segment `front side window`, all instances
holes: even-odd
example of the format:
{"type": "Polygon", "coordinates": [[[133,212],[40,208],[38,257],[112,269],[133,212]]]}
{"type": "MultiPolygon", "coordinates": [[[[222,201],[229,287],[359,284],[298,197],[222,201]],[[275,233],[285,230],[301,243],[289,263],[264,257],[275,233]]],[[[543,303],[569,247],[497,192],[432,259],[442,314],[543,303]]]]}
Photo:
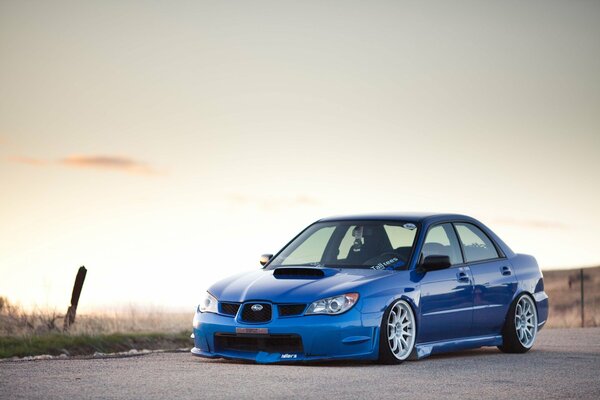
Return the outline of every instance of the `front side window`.
{"type": "Polygon", "coordinates": [[[440,224],[429,229],[421,253],[421,261],[425,259],[427,256],[434,255],[449,256],[451,265],[460,264],[463,262],[459,243],[451,223],[440,224]]]}
{"type": "Polygon", "coordinates": [[[291,243],[269,264],[268,270],[280,266],[300,265],[321,266],[340,268],[404,269],[406,268],[413,248],[418,228],[411,223],[392,221],[341,221],[317,223],[311,226],[300,235],[291,243]]]}
{"type": "Polygon", "coordinates": [[[491,239],[480,229],[474,225],[466,223],[456,223],[455,226],[463,246],[466,262],[472,262],[498,258],[499,256],[497,251],[491,239]]]}

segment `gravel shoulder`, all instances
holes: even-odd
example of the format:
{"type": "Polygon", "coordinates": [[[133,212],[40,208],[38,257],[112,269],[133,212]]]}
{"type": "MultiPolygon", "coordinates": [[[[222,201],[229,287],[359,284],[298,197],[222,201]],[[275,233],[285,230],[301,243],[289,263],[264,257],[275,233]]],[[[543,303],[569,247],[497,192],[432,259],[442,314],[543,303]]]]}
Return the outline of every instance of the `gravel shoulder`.
{"type": "Polygon", "coordinates": [[[277,398],[350,398],[354,399],[373,398],[466,399],[563,398],[600,399],[600,328],[582,329],[548,329],[541,331],[533,350],[523,355],[504,354],[493,348],[445,354],[396,366],[353,363],[334,363],[299,365],[259,365],[248,363],[200,359],[186,353],[155,353],[138,357],[123,358],[22,361],[0,363],[0,399],[57,398],[91,398],[114,399],[136,398],[155,399],[171,398],[254,399],[277,398]]]}

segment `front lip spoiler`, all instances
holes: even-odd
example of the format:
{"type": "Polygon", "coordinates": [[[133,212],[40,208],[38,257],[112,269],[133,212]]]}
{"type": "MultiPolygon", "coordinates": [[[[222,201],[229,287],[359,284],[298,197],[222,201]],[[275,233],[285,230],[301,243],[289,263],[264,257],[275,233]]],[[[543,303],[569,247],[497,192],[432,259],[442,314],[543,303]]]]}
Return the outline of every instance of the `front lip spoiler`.
{"type": "Polygon", "coordinates": [[[221,357],[217,354],[209,353],[208,352],[204,352],[200,349],[196,347],[194,347],[191,349],[191,353],[194,355],[205,358],[210,358],[212,359],[221,357]]]}
{"type": "Polygon", "coordinates": [[[254,353],[248,352],[214,353],[205,352],[195,347],[191,349],[191,353],[196,356],[209,359],[222,359],[239,361],[240,360],[258,363],[259,364],[287,364],[301,362],[321,362],[346,360],[361,361],[371,361],[375,359],[372,353],[362,353],[350,355],[336,356],[308,356],[303,353],[268,353],[264,352],[254,353]],[[286,357],[288,354],[296,357],[286,357]]]}

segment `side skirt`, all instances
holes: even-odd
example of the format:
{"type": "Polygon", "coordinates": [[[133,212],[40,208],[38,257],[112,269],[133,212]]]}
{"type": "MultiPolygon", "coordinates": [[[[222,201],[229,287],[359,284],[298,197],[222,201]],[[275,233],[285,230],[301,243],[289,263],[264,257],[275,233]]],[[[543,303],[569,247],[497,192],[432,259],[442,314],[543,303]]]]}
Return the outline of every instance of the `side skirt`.
{"type": "Polygon", "coordinates": [[[421,359],[429,356],[432,354],[477,348],[485,346],[498,346],[502,344],[502,335],[494,335],[492,336],[482,336],[472,337],[442,341],[423,343],[416,344],[416,349],[417,359],[421,359]]]}

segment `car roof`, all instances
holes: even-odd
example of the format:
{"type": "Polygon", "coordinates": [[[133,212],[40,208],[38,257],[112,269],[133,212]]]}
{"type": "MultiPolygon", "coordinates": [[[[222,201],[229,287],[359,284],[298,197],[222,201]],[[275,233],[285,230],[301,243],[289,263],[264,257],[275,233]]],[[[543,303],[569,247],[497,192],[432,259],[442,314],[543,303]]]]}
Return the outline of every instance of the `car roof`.
{"type": "Polygon", "coordinates": [[[402,212],[398,213],[378,213],[366,214],[350,215],[332,216],[321,219],[317,222],[349,221],[386,220],[419,223],[431,223],[439,221],[456,220],[474,220],[473,218],[465,215],[446,213],[418,212],[402,212]]]}

